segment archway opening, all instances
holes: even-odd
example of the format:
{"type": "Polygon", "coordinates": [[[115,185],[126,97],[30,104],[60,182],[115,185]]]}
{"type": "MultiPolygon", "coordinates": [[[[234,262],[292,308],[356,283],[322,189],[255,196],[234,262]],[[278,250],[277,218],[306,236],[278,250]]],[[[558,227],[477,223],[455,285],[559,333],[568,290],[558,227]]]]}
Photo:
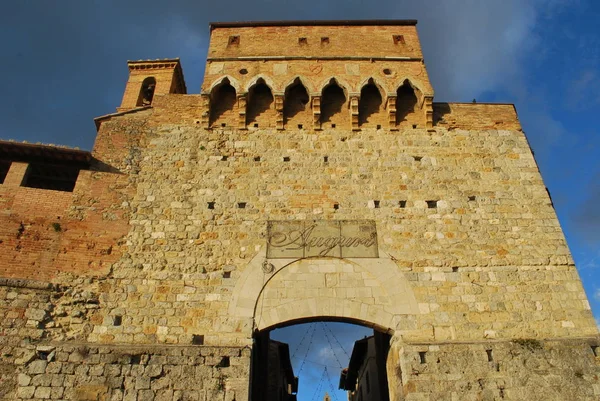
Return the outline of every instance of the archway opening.
{"type": "Polygon", "coordinates": [[[308,127],[312,119],[312,115],[308,106],[310,98],[306,89],[298,78],[286,89],[284,101],[284,118],[287,127],[292,129],[297,127],[302,128],[306,125],[308,127]]]}
{"type": "Polygon", "coordinates": [[[324,128],[336,128],[338,124],[343,124],[349,121],[349,117],[348,113],[344,113],[343,110],[347,100],[343,90],[333,78],[328,85],[323,89],[321,103],[321,123],[324,128]]]}
{"type": "Polygon", "coordinates": [[[389,401],[389,392],[386,366],[390,345],[391,336],[382,329],[370,327],[366,323],[347,319],[335,319],[323,317],[289,322],[282,326],[268,328],[255,333],[251,369],[251,401],[293,401],[324,400],[328,396],[330,400],[371,401],[389,401]]]}
{"type": "Polygon", "coordinates": [[[385,122],[385,113],[383,113],[383,99],[379,90],[371,78],[368,83],[362,88],[359,103],[359,125],[363,127],[380,126],[385,122]]]}
{"type": "Polygon", "coordinates": [[[396,126],[406,126],[419,124],[422,118],[416,113],[420,109],[418,105],[418,98],[414,89],[406,79],[403,84],[397,89],[396,108],[396,126]]]}
{"type": "Polygon", "coordinates": [[[148,77],[143,80],[140,90],[136,106],[146,106],[151,105],[153,98],[156,86],[156,79],[153,77],[148,77]]]}
{"type": "Polygon", "coordinates": [[[247,124],[256,127],[264,127],[275,126],[276,118],[276,113],[274,107],[274,98],[271,89],[266,85],[265,81],[261,77],[250,90],[247,108],[247,124]]]}
{"type": "Polygon", "coordinates": [[[229,79],[225,78],[222,82],[213,89],[211,97],[210,108],[210,127],[223,127],[235,125],[236,114],[234,109],[236,104],[236,92],[234,87],[230,83],[229,79]]]}

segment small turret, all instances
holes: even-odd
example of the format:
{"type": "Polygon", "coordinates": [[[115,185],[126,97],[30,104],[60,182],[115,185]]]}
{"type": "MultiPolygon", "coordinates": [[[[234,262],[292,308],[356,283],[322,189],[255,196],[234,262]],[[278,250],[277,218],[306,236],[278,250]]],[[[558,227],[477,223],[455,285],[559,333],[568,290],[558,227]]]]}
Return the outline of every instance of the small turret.
{"type": "Polygon", "coordinates": [[[125,90],[121,106],[116,110],[119,112],[151,105],[155,95],[170,94],[186,94],[186,87],[179,59],[163,59],[161,60],[150,60],[128,61],[129,73],[129,78],[125,90]]]}

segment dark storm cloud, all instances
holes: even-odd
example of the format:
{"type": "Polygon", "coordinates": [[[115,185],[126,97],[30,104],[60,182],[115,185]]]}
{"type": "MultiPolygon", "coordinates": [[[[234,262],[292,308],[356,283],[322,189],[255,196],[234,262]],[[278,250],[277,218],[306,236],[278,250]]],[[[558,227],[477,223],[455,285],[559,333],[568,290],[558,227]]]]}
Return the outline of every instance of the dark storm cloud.
{"type": "Polygon", "coordinates": [[[541,7],[538,2],[510,0],[499,2],[462,1],[382,1],[378,2],[356,1],[324,2],[320,1],[199,1],[182,1],[170,3],[155,0],[118,2],[112,1],[20,1],[5,4],[1,18],[0,31],[2,84],[0,138],[59,143],[90,148],[94,137],[93,117],[112,112],[119,105],[127,74],[125,60],[181,57],[189,93],[197,93],[201,82],[208,39],[208,21],[243,20],[415,18],[420,20],[419,29],[428,67],[438,100],[470,100],[482,93],[519,81],[522,56],[536,44],[531,32],[541,7]]]}

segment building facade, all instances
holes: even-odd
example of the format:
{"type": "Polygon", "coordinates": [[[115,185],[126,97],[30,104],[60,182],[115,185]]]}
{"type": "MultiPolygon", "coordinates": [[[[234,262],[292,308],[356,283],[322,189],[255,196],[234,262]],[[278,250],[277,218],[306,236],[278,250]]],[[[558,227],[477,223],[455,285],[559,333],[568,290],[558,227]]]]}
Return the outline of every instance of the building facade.
{"type": "Polygon", "coordinates": [[[339,388],[348,392],[348,401],[389,401],[389,391],[387,383],[386,361],[389,350],[389,337],[375,332],[374,335],[357,340],[354,344],[350,358],[348,367],[342,370],[340,378],[339,388]]]}
{"type": "Polygon", "coordinates": [[[390,336],[386,373],[390,400],[595,400],[600,397],[598,331],[559,223],[512,104],[435,103],[414,20],[213,23],[204,80],[199,94],[188,94],[178,59],[131,61],[122,102],[116,113],[96,118],[97,139],[91,152],[40,145],[0,142],[0,311],[2,315],[0,399],[137,400],[260,400],[255,372],[268,330],[296,322],[329,319],[365,324],[390,336]]]}

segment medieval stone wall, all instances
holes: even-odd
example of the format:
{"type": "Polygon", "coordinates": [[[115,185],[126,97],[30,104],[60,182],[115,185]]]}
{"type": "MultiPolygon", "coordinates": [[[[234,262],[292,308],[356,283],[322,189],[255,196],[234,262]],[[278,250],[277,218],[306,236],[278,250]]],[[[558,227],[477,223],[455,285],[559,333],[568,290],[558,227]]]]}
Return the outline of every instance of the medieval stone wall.
{"type": "Polygon", "coordinates": [[[81,172],[73,193],[19,187],[26,165],[14,162],[0,189],[0,273],[9,279],[0,283],[2,321],[2,397],[10,399],[142,400],[247,400],[252,333],[299,321],[334,318],[361,323],[393,334],[393,346],[387,361],[392,400],[473,399],[535,399],[536,389],[547,383],[543,399],[597,399],[599,393],[596,324],[548,195],[512,105],[431,103],[433,91],[427,77],[414,26],[378,27],[277,27],[213,28],[206,75],[201,94],[185,96],[178,62],[136,62],[120,112],[97,119],[98,134],[90,170],[81,172]],[[374,221],[377,256],[276,258],[267,256],[268,221],[312,221],[374,221]],[[141,83],[151,75],[159,81],[150,107],[134,108],[141,83]],[[237,59],[272,55],[276,48],[289,49],[288,61],[237,59]],[[415,94],[403,99],[402,87],[415,94]],[[327,97],[332,84],[340,92],[327,97]],[[363,103],[369,96],[382,104],[363,103]],[[357,54],[343,59],[349,47],[357,54]]]}

